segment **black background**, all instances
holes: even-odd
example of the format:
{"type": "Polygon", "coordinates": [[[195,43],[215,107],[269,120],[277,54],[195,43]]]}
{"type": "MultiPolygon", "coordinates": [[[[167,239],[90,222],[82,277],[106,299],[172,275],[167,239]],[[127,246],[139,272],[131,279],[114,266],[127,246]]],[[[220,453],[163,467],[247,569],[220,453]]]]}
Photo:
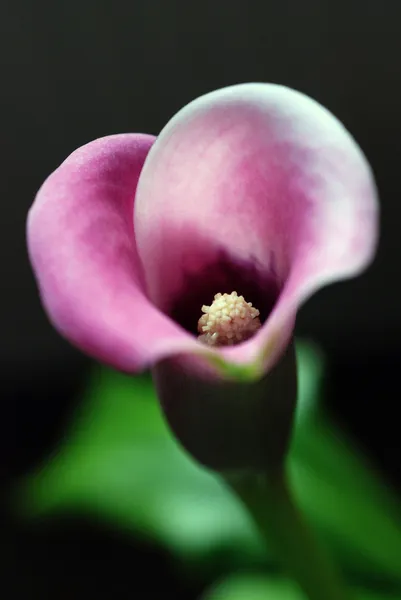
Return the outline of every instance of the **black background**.
{"type": "MultiPolygon", "coordinates": [[[[319,341],[329,358],[329,405],[336,418],[356,437],[393,486],[400,488],[399,375],[401,368],[401,294],[400,275],[401,241],[400,174],[401,156],[401,3],[397,0],[280,0],[203,0],[138,0],[109,2],[105,0],[8,0],[0,5],[0,123],[1,216],[0,225],[1,288],[0,303],[2,417],[0,423],[2,481],[8,486],[50,452],[71,409],[89,363],[53,331],[41,308],[26,252],[25,225],[27,211],[42,180],[75,148],[95,138],[117,132],[137,131],[157,134],[170,117],[188,101],[212,89],[246,81],[268,81],[284,84],[310,94],[340,118],[362,146],[375,172],[381,199],[381,238],[377,258],[367,272],[356,279],[323,289],[300,311],[297,332],[319,341]]],[[[9,521],[4,530],[6,577],[12,584],[5,598],[74,598],[95,596],[129,598],[139,583],[147,581],[149,597],[157,593],[143,574],[144,564],[156,573],[166,596],[194,598],[196,589],[188,589],[169,567],[169,558],[83,522],[44,525],[29,531],[9,521]]]]}

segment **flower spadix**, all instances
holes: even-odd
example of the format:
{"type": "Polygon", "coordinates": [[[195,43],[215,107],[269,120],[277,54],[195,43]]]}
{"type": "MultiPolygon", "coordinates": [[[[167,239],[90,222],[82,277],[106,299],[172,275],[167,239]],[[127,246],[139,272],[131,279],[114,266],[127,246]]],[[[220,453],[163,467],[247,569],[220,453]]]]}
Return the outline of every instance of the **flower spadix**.
{"type": "Polygon", "coordinates": [[[252,307],[252,303],[247,303],[243,297],[238,295],[235,290],[230,294],[226,294],[217,293],[215,296],[211,306],[202,305],[202,312],[204,313],[198,322],[198,331],[201,335],[197,338],[204,343],[211,346],[216,346],[233,345],[244,341],[250,338],[262,326],[259,317],[259,310],[252,307]]]}

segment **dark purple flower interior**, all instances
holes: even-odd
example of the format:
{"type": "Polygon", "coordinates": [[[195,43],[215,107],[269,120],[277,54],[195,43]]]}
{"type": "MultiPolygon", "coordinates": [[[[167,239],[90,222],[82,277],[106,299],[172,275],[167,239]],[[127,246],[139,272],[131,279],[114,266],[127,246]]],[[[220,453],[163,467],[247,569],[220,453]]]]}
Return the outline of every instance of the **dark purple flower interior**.
{"type": "Polygon", "coordinates": [[[184,273],[184,284],[183,288],[165,312],[185,329],[194,335],[198,335],[197,328],[198,321],[202,314],[201,309],[202,305],[211,305],[216,293],[230,293],[234,291],[241,295],[256,308],[260,311],[260,319],[262,323],[266,321],[280,293],[280,286],[277,278],[271,274],[266,276],[256,262],[251,260],[241,261],[230,257],[222,250],[212,264],[207,264],[196,274],[190,272],[184,273]]]}

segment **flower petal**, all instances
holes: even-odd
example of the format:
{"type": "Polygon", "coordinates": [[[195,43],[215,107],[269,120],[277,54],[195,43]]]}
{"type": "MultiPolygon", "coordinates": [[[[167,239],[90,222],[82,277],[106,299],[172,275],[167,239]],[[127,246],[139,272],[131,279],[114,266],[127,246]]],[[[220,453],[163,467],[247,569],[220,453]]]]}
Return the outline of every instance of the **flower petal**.
{"type": "Polygon", "coordinates": [[[137,182],[143,163],[154,140],[150,135],[122,134],[103,138],[90,143],[72,153],[41,187],[29,214],[27,229],[29,254],[39,286],[44,305],[53,324],[70,341],[92,356],[122,370],[135,371],[150,365],[161,355],[167,355],[177,343],[185,346],[186,340],[195,345],[195,341],[172,321],[157,310],[145,296],[140,267],[135,248],[133,229],[133,205],[137,182]]]}
{"type": "Polygon", "coordinates": [[[212,352],[220,366],[230,364],[249,365],[254,376],[259,375],[275,363],[291,337],[296,312],[300,304],[323,285],[358,274],[371,262],[376,247],[378,205],[375,184],[369,165],[358,145],[338,120],[318,103],[302,94],[282,86],[266,84],[241,84],[210,93],[190,103],[169,122],[151,149],[139,179],[134,216],[138,252],[143,265],[150,298],[168,315],[182,296],[184,302],[194,281],[207,279],[209,272],[217,287],[219,279],[224,283],[212,293],[233,291],[220,275],[221,258],[245,272],[253,269],[278,286],[278,298],[263,327],[251,340],[240,345],[212,352]]]}

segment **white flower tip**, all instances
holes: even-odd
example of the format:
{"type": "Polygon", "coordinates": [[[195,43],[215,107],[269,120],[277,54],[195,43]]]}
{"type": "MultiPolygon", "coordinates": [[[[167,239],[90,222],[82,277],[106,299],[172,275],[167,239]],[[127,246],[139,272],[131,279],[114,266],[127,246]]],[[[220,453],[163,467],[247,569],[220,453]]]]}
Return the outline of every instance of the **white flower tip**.
{"type": "Polygon", "coordinates": [[[219,293],[215,295],[213,303],[209,306],[203,305],[201,310],[204,314],[200,318],[198,322],[198,331],[201,335],[198,336],[198,340],[210,346],[220,346],[237,344],[248,339],[262,326],[259,317],[259,311],[252,306],[252,303],[247,303],[243,296],[239,296],[235,290],[231,294],[223,294],[219,293]]]}

